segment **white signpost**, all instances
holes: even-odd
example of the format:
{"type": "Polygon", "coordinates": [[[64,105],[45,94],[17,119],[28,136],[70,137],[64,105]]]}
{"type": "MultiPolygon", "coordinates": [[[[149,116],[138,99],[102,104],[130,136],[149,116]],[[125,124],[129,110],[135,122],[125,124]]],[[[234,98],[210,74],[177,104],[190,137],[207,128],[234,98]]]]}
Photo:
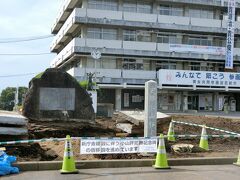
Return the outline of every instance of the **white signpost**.
{"type": "Polygon", "coordinates": [[[236,3],[235,0],[229,0],[228,3],[228,23],[227,32],[226,49],[226,53],[225,68],[228,69],[233,69],[233,59],[234,41],[234,37],[235,25],[234,27],[235,21],[235,7],[236,3]]]}
{"type": "Polygon", "coordinates": [[[80,150],[80,154],[116,154],[133,153],[137,153],[156,152],[157,150],[157,138],[140,138],[120,139],[116,139],[118,138],[112,139],[107,139],[101,138],[103,139],[98,139],[92,138],[94,139],[81,139],[80,150]]]}
{"type": "Polygon", "coordinates": [[[144,137],[153,137],[157,135],[157,82],[151,80],[145,83],[145,102],[144,109],[145,113],[144,124],[144,137]]]}

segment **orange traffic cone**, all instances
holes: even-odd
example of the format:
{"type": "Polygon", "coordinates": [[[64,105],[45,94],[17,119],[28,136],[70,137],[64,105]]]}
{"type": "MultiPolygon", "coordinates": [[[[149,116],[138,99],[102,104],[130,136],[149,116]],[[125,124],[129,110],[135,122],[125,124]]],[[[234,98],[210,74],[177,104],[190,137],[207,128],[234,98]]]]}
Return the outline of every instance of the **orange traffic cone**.
{"type": "Polygon", "coordinates": [[[156,169],[170,169],[169,165],[168,167],[168,162],[166,152],[164,138],[163,134],[160,134],[159,144],[158,148],[157,153],[155,164],[153,167],[156,169]]]}
{"type": "Polygon", "coordinates": [[[74,160],[72,148],[71,139],[69,135],[66,136],[65,144],[64,155],[62,167],[61,172],[61,174],[77,174],[78,172],[78,171],[75,166],[75,162],[74,160]]]}

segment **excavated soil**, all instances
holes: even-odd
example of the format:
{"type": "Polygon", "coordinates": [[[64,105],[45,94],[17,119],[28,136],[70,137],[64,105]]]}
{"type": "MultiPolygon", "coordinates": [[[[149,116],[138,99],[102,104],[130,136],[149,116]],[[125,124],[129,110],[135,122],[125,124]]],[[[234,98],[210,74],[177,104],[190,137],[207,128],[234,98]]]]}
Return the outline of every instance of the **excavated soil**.
{"type": "MultiPolygon", "coordinates": [[[[116,128],[116,120],[118,117],[116,113],[113,118],[98,118],[95,123],[85,123],[69,122],[65,123],[53,122],[29,122],[29,138],[34,139],[56,137],[60,138],[65,137],[67,133],[73,137],[115,137],[119,133],[123,133],[122,131],[116,128]]],[[[229,139],[231,138],[215,138],[209,139],[209,146],[211,150],[207,152],[174,154],[171,150],[171,145],[179,143],[183,143],[192,144],[198,146],[200,140],[195,138],[196,139],[179,139],[174,143],[170,143],[166,142],[166,149],[170,158],[197,157],[237,157],[240,146],[240,138],[229,139]]],[[[19,161],[29,161],[38,160],[42,161],[51,160],[62,160],[64,149],[64,142],[43,142],[38,144],[11,146],[7,146],[7,153],[17,156],[19,161]]],[[[240,119],[229,119],[213,117],[182,115],[173,116],[173,120],[179,121],[190,122],[200,124],[205,124],[208,126],[236,132],[240,133],[240,119]]],[[[73,144],[73,148],[75,159],[80,160],[114,159],[140,159],[155,158],[152,156],[146,156],[139,154],[131,154],[87,155],[80,155],[80,142],[74,139],[73,144]]],[[[201,128],[178,124],[175,124],[175,134],[201,134],[201,128]]],[[[166,134],[168,130],[168,124],[164,119],[161,127],[161,131],[166,134]]],[[[224,134],[211,130],[207,130],[208,134],[224,134]]]]}

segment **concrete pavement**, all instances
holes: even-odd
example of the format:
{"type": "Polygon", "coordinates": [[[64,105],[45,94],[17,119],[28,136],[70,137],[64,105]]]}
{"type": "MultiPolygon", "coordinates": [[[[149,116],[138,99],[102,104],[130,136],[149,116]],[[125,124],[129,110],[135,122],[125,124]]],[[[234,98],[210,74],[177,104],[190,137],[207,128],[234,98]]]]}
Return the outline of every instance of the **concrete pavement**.
{"type": "Polygon", "coordinates": [[[155,180],[159,179],[168,180],[228,180],[240,180],[240,167],[232,165],[213,165],[211,166],[207,165],[205,166],[175,166],[171,168],[173,169],[167,170],[156,170],[150,167],[134,168],[115,168],[93,169],[80,169],[79,174],[67,175],[61,175],[59,171],[31,171],[20,173],[22,174],[1,177],[2,180],[39,180],[76,180],[82,179],[101,180],[155,180]]]}

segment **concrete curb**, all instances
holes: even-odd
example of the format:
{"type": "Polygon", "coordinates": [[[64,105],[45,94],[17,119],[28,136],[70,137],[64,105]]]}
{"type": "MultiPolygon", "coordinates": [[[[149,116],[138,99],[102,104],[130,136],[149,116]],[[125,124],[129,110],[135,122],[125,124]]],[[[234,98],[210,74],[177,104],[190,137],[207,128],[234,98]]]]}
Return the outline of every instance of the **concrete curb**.
{"type": "MultiPolygon", "coordinates": [[[[110,168],[131,167],[151,167],[154,163],[155,160],[151,159],[139,159],[135,160],[108,160],[86,161],[77,161],[75,166],[79,169],[103,168],[110,168]]],[[[170,166],[182,166],[201,165],[217,165],[232,164],[236,162],[237,158],[230,158],[221,157],[217,158],[189,158],[169,159],[168,161],[170,166]]],[[[40,161],[38,162],[24,162],[14,163],[13,166],[19,167],[21,171],[33,171],[54,170],[60,170],[62,165],[62,161],[40,161]]]]}

